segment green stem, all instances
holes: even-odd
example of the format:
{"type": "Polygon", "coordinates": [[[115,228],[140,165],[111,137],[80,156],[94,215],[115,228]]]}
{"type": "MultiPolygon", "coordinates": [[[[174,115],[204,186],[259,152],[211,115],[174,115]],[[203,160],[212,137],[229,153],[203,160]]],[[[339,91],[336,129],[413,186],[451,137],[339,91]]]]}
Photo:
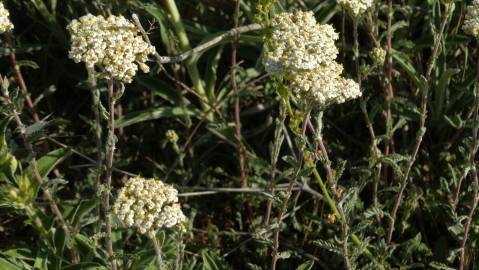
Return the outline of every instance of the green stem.
{"type": "MultiPolygon", "coordinates": [[[[335,203],[331,197],[330,196],[326,186],[320,175],[318,171],[312,163],[311,162],[307,165],[311,167],[314,175],[321,189],[322,193],[323,196],[327,204],[328,204],[336,218],[339,219],[340,215],[335,203]]],[[[384,269],[384,267],[375,259],[373,255],[369,250],[370,249],[365,248],[364,253],[376,266],[380,269],[384,269]]],[[[362,241],[353,233],[350,234],[351,238],[356,245],[360,246],[362,245],[362,241]]]]}
{"type": "MultiPolygon", "coordinates": [[[[191,46],[188,38],[180,15],[176,4],[175,0],[164,0],[164,3],[168,12],[170,16],[170,20],[173,26],[175,32],[178,39],[181,51],[184,52],[190,50],[191,46]]],[[[192,82],[193,86],[197,93],[203,99],[200,99],[201,105],[204,111],[209,111],[209,107],[208,104],[205,104],[205,100],[211,103],[215,99],[213,94],[207,95],[197,66],[196,61],[194,57],[193,57],[186,61],[186,66],[188,74],[192,82]]],[[[212,120],[213,115],[210,111],[208,114],[208,119],[212,120]]]]}
{"type": "Polygon", "coordinates": [[[153,235],[151,238],[154,248],[156,255],[157,263],[158,267],[160,270],[164,270],[165,268],[163,263],[161,246],[157,238],[156,239],[156,235],[153,235]]]}

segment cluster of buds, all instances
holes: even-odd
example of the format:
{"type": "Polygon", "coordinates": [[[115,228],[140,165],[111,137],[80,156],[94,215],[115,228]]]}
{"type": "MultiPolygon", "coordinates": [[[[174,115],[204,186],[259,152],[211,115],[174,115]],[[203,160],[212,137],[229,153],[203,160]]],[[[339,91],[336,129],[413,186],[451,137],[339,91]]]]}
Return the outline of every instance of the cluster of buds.
{"type": "Polygon", "coordinates": [[[155,52],[155,48],[144,41],[138,30],[133,23],[121,16],[110,16],[106,18],[102,16],[96,16],[89,14],[72,21],[67,27],[71,37],[71,47],[69,55],[75,62],[85,62],[88,67],[100,66],[103,69],[114,79],[130,84],[139,68],[146,73],[150,70],[146,62],[149,56],[155,52]]]}
{"type": "Polygon", "coordinates": [[[359,97],[361,92],[357,83],[341,76],[344,67],[335,61],[338,51],[335,45],[338,35],[331,25],[322,25],[317,23],[312,12],[295,11],[291,13],[282,13],[274,17],[272,21],[271,51],[267,54],[264,60],[265,67],[268,73],[275,76],[281,76],[290,81],[293,95],[299,100],[317,105],[324,106],[336,103],[337,104],[359,97]]]}
{"type": "Polygon", "coordinates": [[[383,48],[380,47],[376,47],[370,52],[370,56],[375,66],[383,66],[385,62],[387,53],[383,48]]]}
{"type": "Polygon", "coordinates": [[[113,208],[113,211],[125,226],[135,228],[142,234],[153,235],[161,228],[170,228],[176,226],[183,230],[186,222],[186,218],[181,209],[178,199],[178,191],[173,187],[155,179],[147,179],[139,177],[132,177],[126,182],[125,186],[120,189],[113,208]]]}
{"type": "Polygon", "coordinates": [[[4,6],[3,2],[0,2],[0,34],[11,31],[14,27],[10,20],[9,15],[10,15],[9,12],[4,6]]]}

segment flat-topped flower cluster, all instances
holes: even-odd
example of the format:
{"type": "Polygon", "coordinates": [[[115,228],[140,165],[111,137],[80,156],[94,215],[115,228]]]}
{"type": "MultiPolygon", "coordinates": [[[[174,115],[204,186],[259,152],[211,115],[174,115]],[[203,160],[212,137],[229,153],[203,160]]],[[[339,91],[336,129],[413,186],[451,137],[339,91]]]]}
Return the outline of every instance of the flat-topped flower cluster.
{"type": "Polygon", "coordinates": [[[150,54],[155,53],[155,48],[144,41],[138,30],[133,23],[122,16],[110,16],[106,18],[102,16],[96,16],[89,14],[72,21],[67,27],[71,37],[71,47],[69,55],[75,62],[85,62],[88,67],[101,66],[111,76],[115,79],[127,83],[131,83],[139,67],[143,72],[148,73],[150,69],[146,63],[150,54]]]}
{"type": "Polygon", "coordinates": [[[475,37],[479,39],[479,0],[474,0],[471,5],[466,7],[466,13],[464,23],[462,27],[465,33],[475,37]]]}
{"type": "Polygon", "coordinates": [[[331,25],[322,25],[317,23],[312,12],[295,11],[291,13],[282,13],[274,17],[271,24],[273,30],[271,38],[271,51],[266,55],[264,62],[267,72],[275,76],[282,76],[288,80],[295,96],[306,103],[315,103],[322,106],[337,103],[341,103],[360,96],[361,94],[358,84],[351,80],[341,77],[343,67],[335,61],[338,51],[335,45],[338,35],[331,25]]]}
{"type": "Polygon", "coordinates": [[[370,9],[373,5],[373,0],[338,0],[338,3],[342,5],[349,13],[351,16],[355,17],[359,17],[366,13],[368,9],[370,9]]]}
{"type": "Polygon", "coordinates": [[[10,15],[9,12],[4,6],[3,2],[0,2],[0,34],[11,31],[14,27],[10,20],[9,15],[10,15]]]}
{"type": "Polygon", "coordinates": [[[180,227],[180,229],[184,229],[186,218],[181,209],[178,199],[178,191],[173,187],[155,179],[147,179],[140,177],[132,177],[126,182],[125,186],[120,189],[115,203],[113,207],[113,211],[125,226],[136,228],[142,234],[152,235],[161,228],[170,228],[176,226],[180,227]]]}

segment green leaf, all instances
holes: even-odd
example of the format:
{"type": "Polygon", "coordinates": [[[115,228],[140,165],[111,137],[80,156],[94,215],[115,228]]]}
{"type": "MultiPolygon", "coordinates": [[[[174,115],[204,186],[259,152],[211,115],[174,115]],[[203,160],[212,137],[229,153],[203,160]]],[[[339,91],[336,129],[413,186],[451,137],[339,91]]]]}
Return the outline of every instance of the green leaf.
{"type": "MultiPolygon", "coordinates": [[[[61,162],[70,154],[70,150],[62,148],[52,151],[36,161],[38,173],[42,180],[61,162]]],[[[39,188],[38,182],[35,173],[35,169],[31,163],[26,169],[24,175],[24,179],[30,181],[30,185],[32,189],[35,198],[39,188]]]]}
{"type": "Polygon", "coordinates": [[[312,260],[310,260],[306,262],[297,267],[296,270],[308,270],[312,269],[313,265],[314,267],[314,261],[312,260]]]}
{"type": "Polygon", "coordinates": [[[401,66],[411,78],[418,88],[422,88],[420,77],[419,73],[418,73],[414,67],[413,68],[412,62],[409,57],[405,54],[401,52],[394,50],[393,51],[393,57],[395,61],[401,65],[401,66]]]}
{"type": "Polygon", "coordinates": [[[120,128],[143,122],[148,121],[154,120],[162,118],[168,118],[182,116],[192,116],[196,114],[192,109],[177,107],[163,107],[159,108],[153,108],[141,111],[134,112],[126,114],[117,121],[116,127],[120,128]]]}
{"type": "Polygon", "coordinates": [[[446,104],[446,95],[447,87],[449,86],[449,82],[452,77],[456,74],[460,72],[460,70],[458,69],[447,69],[447,70],[443,72],[435,89],[434,94],[434,100],[432,108],[431,107],[433,118],[435,121],[442,120],[441,118],[443,114],[444,108],[446,104]]]}
{"type": "Polygon", "coordinates": [[[201,253],[202,258],[203,262],[203,265],[202,269],[205,270],[218,270],[220,269],[216,263],[213,257],[205,250],[204,249],[201,253]]]}
{"type": "Polygon", "coordinates": [[[54,262],[54,269],[58,269],[59,270],[62,268],[63,254],[65,248],[66,242],[66,238],[64,233],[62,229],[57,229],[55,230],[54,231],[54,239],[55,255],[56,255],[53,260],[54,262]]]}
{"type": "Polygon", "coordinates": [[[17,60],[17,65],[18,63],[19,67],[29,67],[33,69],[38,69],[40,68],[38,64],[36,62],[29,60],[19,60],[18,62],[17,60]]]}
{"type": "Polygon", "coordinates": [[[215,98],[215,90],[217,78],[218,65],[223,51],[223,46],[220,46],[220,47],[213,49],[213,51],[209,54],[206,66],[207,67],[205,73],[205,81],[206,85],[205,90],[208,100],[214,100],[215,98]]]}
{"type": "Polygon", "coordinates": [[[158,94],[162,98],[172,103],[172,105],[179,105],[183,103],[182,97],[177,90],[164,82],[158,79],[152,77],[146,76],[137,76],[136,81],[141,85],[145,87],[150,90],[152,90],[154,94],[158,94]]]}
{"type": "Polygon", "coordinates": [[[3,175],[9,180],[13,183],[16,181],[14,176],[18,166],[18,162],[14,156],[9,152],[8,147],[6,140],[6,133],[7,127],[11,119],[12,118],[4,118],[0,123],[0,181],[3,175]]]}
{"type": "Polygon", "coordinates": [[[81,228],[82,224],[81,223],[84,217],[94,209],[98,202],[95,200],[83,200],[78,203],[78,204],[74,211],[73,210],[71,216],[69,219],[71,222],[73,227],[78,229],[81,228]]]}
{"type": "Polygon", "coordinates": [[[5,270],[24,270],[23,268],[14,264],[7,260],[6,259],[0,258],[0,269],[5,270]]]}

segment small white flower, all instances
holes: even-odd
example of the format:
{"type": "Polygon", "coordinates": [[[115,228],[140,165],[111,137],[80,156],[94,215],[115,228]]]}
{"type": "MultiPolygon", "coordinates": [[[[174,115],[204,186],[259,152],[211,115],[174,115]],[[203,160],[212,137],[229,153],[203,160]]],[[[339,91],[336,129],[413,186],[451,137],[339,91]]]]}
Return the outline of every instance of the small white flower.
{"type": "Polygon", "coordinates": [[[178,226],[183,230],[186,220],[186,216],[182,213],[180,204],[178,202],[178,191],[173,187],[155,179],[146,179],[139,177],[134,177],[129,179],[124,187],[120,189],[115,203],[113,207],[113,211],[125,226],[136,228],[141,234],[153,234],[159,229],[164,227],[168,228],[178,226]]]}
{"type": "Polygon", "coordinates": [[[274,17],[271,24],[273,31],[271,41],[273,50],[267,54],[264,62],[266,70],[271,74],[279,74],[288,71],[293,72],[316,69],[321,63],[334,60],[338,52],[334,42],[338,39],[338,35],[332,26],[317,24],[312,12],[296,11],[292,13],[282,13],[274,17]]]}
{"type": "Polygon", "coordinates": [[[283,13],[273,17],[272,24],[271,52],[266,55],[264,63],[267,72],[273,75],[281,75],[290,82],[292,93],[300,102],[323,106],[335,103],[339,104],[362,95],[358,84],[341,76],[344,67],[335,61],[338,51],[335,45],[338,35],[331,25],[322,25],[317,23],[312,12],[296,11],[292,13],[283,13]]]}
{"type": "Polygon", "coordinates": [[[338,3],[342,5],[350,14],[351,16],[355,17],[359,17],[366,13],[366,11],[372,7],[373,5],[373,0],[338,0],[338,3]]]}
{"type": "Polygon", "coordinates": [[[9,11],[6,9],[5,8],[3,2],[0,2],[0,34],[2,34],[6,32],[8,32],[14,29],[14,27],[10,20],[9,15],[9,11]]]}
{"type": "Polygon", "coordinates": [[[71,48],[69,54],[70,58],[77,62],[84,62],[90,67],[97,65],[101,66],[115,79],[126,83],[130,83],[139,68],[144,72],[149,72],[149,68],[145,63],[148,59],[148,55],[155,53],[155,48],[144,41],[135,25],[125,18],[121,16],[110,16],[106,18],[102,16],[96,16],[89,14],[72,21],[67,27],[71,37],[71,48]]]}

